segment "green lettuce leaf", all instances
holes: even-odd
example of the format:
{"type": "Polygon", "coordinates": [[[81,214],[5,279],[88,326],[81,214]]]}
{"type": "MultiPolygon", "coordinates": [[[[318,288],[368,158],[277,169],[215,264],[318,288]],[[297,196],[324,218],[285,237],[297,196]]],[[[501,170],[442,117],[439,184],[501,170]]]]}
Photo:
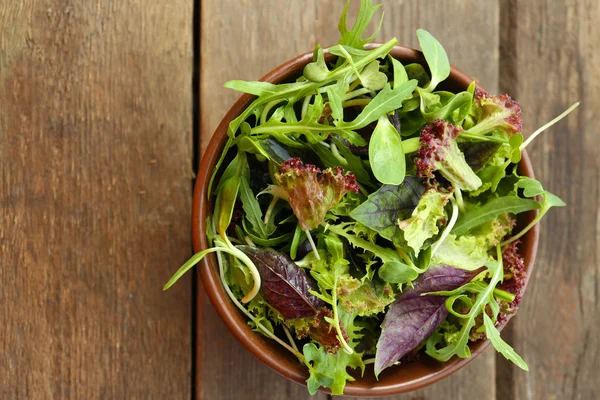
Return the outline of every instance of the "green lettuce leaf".
{"type": "Polygon", "coordinates": [[[421,197],[417,206],[412,213],[411,217],[403,221],[398,222],[400,229],[404,231],[404,237],[408,244],[414,251],[417,257],[426,240],[431,238],[438,234],[440,221],[447,217],[444,208],[449,198],[449,193],[443,193],[434,189],[428,189],[421,197]]]}

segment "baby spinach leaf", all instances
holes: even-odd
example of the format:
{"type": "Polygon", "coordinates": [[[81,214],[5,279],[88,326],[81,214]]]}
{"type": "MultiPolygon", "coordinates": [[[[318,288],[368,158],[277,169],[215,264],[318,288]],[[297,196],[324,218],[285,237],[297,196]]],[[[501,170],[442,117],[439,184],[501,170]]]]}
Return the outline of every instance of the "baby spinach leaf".
{"type": "Polygon", "coordinates": [[[431,72],[431,81],[426,88],[430,92],[434,90],[437,85],[448,77],[450,73],[450,64],[446,53],[444,49],[437,39],[436,39],[428,32],[422,29],[418,29],[417,32],[419,43],[431,72]]]}
{"type": "Polygon", "coordinates": [[[425,69],[421,64],[416,63],[412,63],[405,66],[406,71],[409,79],[417,79],[419,87],[426,87],[430,82],[430,78],[425,69]]]}
{"type": "Polygon", "coordinates": [[[409,217],[417,205],[425,189],[418,178],[411,176],[406,176],[401,185],[384,185],[378,190],[370,195],[366,201],[352,211],[350,215],[353,219],[376,231],[383,237],[395,243],[400,243],[403,237],[402,232],[397,224],[398,220],[403,220],[409,217]]]}
{"type": "Polygon", "coordinates": [[[473,208],[465,214],[460,217],[451,232],[458,236],[466,234],[472,229],[484,223],[492,220],[499,215],[505,213],[511,213],[516,214],[527,211],[541,208],[541,204],[536,201],[528,199],[524,199],[516,196],[508,196],[506,197],[494,198],[482,206],[473,208]]]}
{"type": "Polygon", "coordinates": [[[379,268],[378,272],[378,276],[385,282],[398,284],[407,283],[412,281],[418,277],[418,272],[412,268],[408,265],[398,261],[394,261],[390,262],[386,262],[379,268]]]}
{"type": "Polygon", "coordinates": [[[389,120],[386,114],[379,118],[378,123],[369,142],[369,159],[373,173],[378,181],[385,184],[396,185],[401,184],[405,176],[406,166],[401,137],[389,120]]]}
{"type": "Polygon", "coordinates": [[[316,314],[320,308],[325,304],[310,292],[316,289],[304,270],[299,267],[286,255],[269,248],[260,249],[248,246],[237,246],[240,250],[250,258],[257,268],[262,278],[262,289],[266,300],[286,319],[292,319],[308,317],[316,314]]]}
{"type": "Polygon", "coordinates": [[[394,77],[393,88],[395,89],[409,80],[406,70],[400,61],[397,60],[391,56],[389,56],[392,64],[393,70],[393,79],[394,77]]]}

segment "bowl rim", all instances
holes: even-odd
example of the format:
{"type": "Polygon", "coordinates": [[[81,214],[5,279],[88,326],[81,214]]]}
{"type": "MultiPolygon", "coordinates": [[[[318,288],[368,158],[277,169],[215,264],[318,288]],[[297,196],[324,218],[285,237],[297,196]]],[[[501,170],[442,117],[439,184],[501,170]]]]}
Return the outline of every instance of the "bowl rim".
{"type": "MultiPolygon", "coordinates": [[[[275,342],[254,331],[248,326],[246,317],[236,308],[227,295],[221,283],[215,255],[210,254],[202,260],[199,270],[199,279],[216,312],[236,339],[249,351],[263,363],[279,374],[306,387],[307,368],[291,355],[282,354],[283,349],[275,342]]],[[[193,198],[192,221],[193,251],[198,252],[207,248],[205,225],[206,218],[212,210],[212,196],[209,200],[206,193],[210,177],[227,139],[227,132],[230,121],[237,117],[256,97],[252,95],[242,94],[223,118],[213,134],[204,152],[196,179],[193,198]]],[[[414,379],[403,381],[394,381],[394,373],[397,367],[388,368],[380,377],[380,381],[370,383],[362,378],[346,384],[343,396],[372,397],[394,395],[418,389],[432,384],[454,373],[469,363],[489,345],[489,340],[470,343],[471,357],[464,359],[455,357],[444,363],[432,362],[437,366],[425,367],[425,373],[414,379]],[[385,373],[387,378],[381,379],[385,373]]],[[[313,59],[313,52],[307,52],[284,62],[259,80],[277,83],[300,73],[303,67],[313,59]]],[[[524,293],[533,269],[539,240],[539,224],[536,224],[522,239],[521,254],[525,260],[526,275],[524,293]]],[[[393,57],[402,61],[411,61],[425,64],[425,59],[420,51],[405,46],[396,46],[389,52],[393,57]]],[[[452,65],[450,75],[446,80],[465,89],[474,79],[452,65]]],[[[520,174],[534,178],[532,165],[525,149],[518,167],[520,174]]],[[[537,210],[522,214],[520,224],[528,224],[537,214],[537,210]]],[[[334,57],[325,49],[326,56],[329,60],[334,57]]],[[[511,318],[509,317],[503,325],[498,327],[500,331],[511,318]]],[[[329,389],[319,388],[321,392],[330,393],[329,389]]],[[[380,45],[370,44],[369,49],[380,45]]],[[[200,295],[198,301],[202,301],[200,295]]]]}

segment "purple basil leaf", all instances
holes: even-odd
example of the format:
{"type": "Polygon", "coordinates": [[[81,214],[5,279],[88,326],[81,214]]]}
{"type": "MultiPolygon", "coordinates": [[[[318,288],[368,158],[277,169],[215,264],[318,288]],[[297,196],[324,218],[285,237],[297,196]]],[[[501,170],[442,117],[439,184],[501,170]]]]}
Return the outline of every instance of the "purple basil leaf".
{"type": "Polygon", "coordinates": [[[407,298],[419,296],[419,297],[427,297],[425,296],[420,296],[423,293],[442,291],[451,291],[467,283],[485,269],[484,267],[471,271],[461,269],[446,265],[441,265],[437,266],[431,266],[428,270],[418,277],[413,283],[414,288],[408,289],[403,293],[401,297],[407,298]]]}
{"type": "Polygon", "coordinates": [[[467,283],[482,270],[468,271],[444,265],[431,267],[414,282],[414,288],[406,291],[400,296],[396,300],[389,308],[382,324],[382,331],[377,346],[375,365],[375,374],[378,375],[381,371],[390,366],[414,349],[436,330],[448,315],[445,305],[446,296],[432,295],[422,296],[420,294],[435,291],[448,291],[453,290],[467,283]]]}
{"type": "Polygon", "coordinates": [[[298,266],[286,255],[269,248],[258,249],[250,246],[239,246],[238,248],[250,258],[256,266],[261,276],[263,293],[268,303],[281,313],[285,319],[293,319],[314,316],[325,305],[321,300],[308,291],[317,289],[304,271],[298,266]]]}

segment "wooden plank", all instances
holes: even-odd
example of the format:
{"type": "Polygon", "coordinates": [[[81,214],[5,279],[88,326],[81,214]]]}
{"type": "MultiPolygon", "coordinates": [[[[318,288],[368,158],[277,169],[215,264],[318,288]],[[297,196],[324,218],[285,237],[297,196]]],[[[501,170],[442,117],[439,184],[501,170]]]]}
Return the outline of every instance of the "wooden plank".
{"type": "Polygon", "coordinates": [[[192,2],[183,0],[71,2],[59,0],[0,2],[0,255],[0,399],[96,398],[111,399],[188,398],[191,392],[191,280],[187,278],[175,289],[163,295],[161,287],[190,252],[191,167],[192,157],[191,128],[192,2]]]}
{"type": "MultiPolygon", "coordinates": [[[[318,43],[328,46],[338,41],[337,21],[345,3],[340,1],[248,1],[244,2],[204,0],[202,4],[201,43],[201,147],[205,148],[215,128],[238,94],[222,88],[222,84],[229,79],[256,79],[286,60],[298,54],[309,51],[318,43]]],[[[396,36],[401,44],[417,47],[415,32],[421,26],[440,38],[447,50],[451,61],[480,80],[482,84],[492,92],[498,89],[498,5],[493,2],[478,2],[474,4],[466,1],[450,4],[430,0],[418,2],[385,2],[384,7],[386,16],[380,40],[396,36]]],[[[306,397],[306,391],[269,371],[241,348],[228,333],[204,297],[199,296],[199,330],[203,331],[199,347],[197,389],[198,398],[221,399],[248,397],[267,398],[273,395],[291,399],[306,397]],[[233,386],[226,382],[237,382],[233,386]]],[[[480,398],[495,399],[495,358],[492,350],[487,350],[466,368],[453,377],[415,394],[419,398],[480,398]]],[[[357,1],[351,5],[356,10],[357,1]]]]}
{"type": "Polygon", "coordinates": [[[502,83],[506,90],[514,94],[524,110],[524,129],[530,132],[553,118],[577,100],[582,102],[578,110],[533,142],[529,151],[537,177],[545,187],[565,200],[568,207],[551,210],[541,226],[541,237],[536,266],[527,294],[512,327],[512,340],[529,365],[530,373],[523,372],[501,360],[509,370],[507,378],[513,380],[499,387],[499,397],[519,399],[595,399],[600,397],[598,374],[600,367],[600,300],[598,296],[600,273],[599,233],[600,151],[597,111],[600,106],[600,47],[597,42],[600,37],[600,4],[594,0],[558,2],[539,0],[515,0],[502,5],[507,28],[502,30],[507,74],[502,83]]]}

